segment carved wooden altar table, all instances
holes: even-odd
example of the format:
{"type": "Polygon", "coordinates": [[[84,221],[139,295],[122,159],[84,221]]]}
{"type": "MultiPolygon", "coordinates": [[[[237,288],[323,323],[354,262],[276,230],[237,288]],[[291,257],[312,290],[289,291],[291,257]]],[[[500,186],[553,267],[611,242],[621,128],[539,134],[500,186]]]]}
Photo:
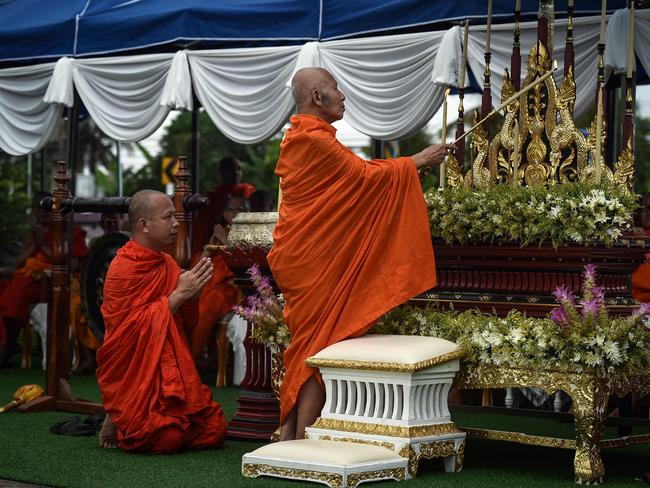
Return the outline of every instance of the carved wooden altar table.
{"type": "Polygon", "coordinates": [[[574,466],[575,482],[582,484],[593,484],[602,482],[605,471],[601,455],[601,449],[650,443],[650,434],[634,435],[609,439],[602,439],[604,423],[607,413],[608,399],[611,393],[646,392],[650,391],[650,371],[634,374],[615,373],[603,375],[593,371],[574,371],[532,370],[480,364],[464,364],[456,377],[454,385],[462,389],[524,387],[538,387],[551,394],[561,389],[572,398],[575,430],[575,439],[552,438],[521,433],[484,429],[464,429],[469,437],[513,442],[531,445],[575,450],[574,466]]]}

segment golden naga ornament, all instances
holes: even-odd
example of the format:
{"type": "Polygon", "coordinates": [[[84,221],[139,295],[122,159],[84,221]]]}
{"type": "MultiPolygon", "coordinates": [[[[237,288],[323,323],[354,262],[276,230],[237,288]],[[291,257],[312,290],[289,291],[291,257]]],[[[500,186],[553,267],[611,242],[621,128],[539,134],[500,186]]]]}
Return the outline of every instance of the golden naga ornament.
{"type": "MultiPolygon", "coordinates": [[[[484,129],[480,124],[472,134],[472,164],[466,175],[462,175],[462,164],[450,156],[447,182],[450,187],[483,188],[493,184],[512,184],[516,174],[516,183],[526,185],[551,185],[582,181],[588,182],[595,180],[596,121],[591,124],[588,138],[577,128],[573,119],[573,111],[576,98],[576,89],[573,68],[569,68],[559,87],[553,76],[548,75],[551,68],[551,59],[543,43],[539,42],[530,49],[527,65],[527,75],[521,84],[528,87],[541,77],[546,77],[505,107],[505,119],[501,128],[490,142],[484,129]],[[515,135],[516,126],[518,121],[518,131],[515,135]]],[[[631,146],[623,151],[612,169],[605,164],[601,154],[601,165],[602,179],[631,190],[633,186],[634,170],[634,154],[631,146]]],[[[506,69],[502,87],[502,104],[517,93],[506,69]]],[[[606,136],[603,121],[600,147],[603,148],[606,136]]]]}

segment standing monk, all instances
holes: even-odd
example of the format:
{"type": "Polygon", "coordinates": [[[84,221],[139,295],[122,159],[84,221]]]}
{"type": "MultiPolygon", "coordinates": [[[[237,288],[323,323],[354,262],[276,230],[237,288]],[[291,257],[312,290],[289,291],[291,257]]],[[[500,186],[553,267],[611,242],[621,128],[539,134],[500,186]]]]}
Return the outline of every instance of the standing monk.
{"type": "Polygon", "coordinates": [[[291,333],[291,343],[284,354],[285,374],[281,389],[281,440],[304,438],[304,429],[315,421],[324,403],[324,389],[317,371],[304,365],[305,360],[333,343],[364,334],[381,315],[412,297],[434,287],[436,283],[435,266],[426,208],[417,172],[417,168],[440,163],[450,145],[431,146],[411,157],[366,161],[338,142],[331,123],[343,117],[345,96],[338,90],[336,81],[328,71],[317,67],[298,70],[292,81],[292,91],[297,110],[282,142],[276,174],[281,177],[282,200],[272,248],[267,258],[274,277],[285,298],[285,318],[291,333]]]}
{"type": "Polygon", "coordinates": [[[178,225],[172,200],[162,193],[144,189],[134,195],[129,206],[129,223],[133,238],[118,251],[108,270],[104,287],[104,302],[102,309],[106,330],[104,342],[97,354],[97,375],[107,417],[100,436],[100,445],[113,448],[117,443],[124,450],[157,453],[170,453],[185,449],[195,449],[221,446],[225,435],[225,419],[220,406],[213,400],[210,388],[202,384],[183,332],[178,311],[183,303],[199,294],[212,275],[212,265],[210,259],[202,259],[189,271],[183,273],[172,257],[161,251],[173,243],[176,237],[178,225]]]}

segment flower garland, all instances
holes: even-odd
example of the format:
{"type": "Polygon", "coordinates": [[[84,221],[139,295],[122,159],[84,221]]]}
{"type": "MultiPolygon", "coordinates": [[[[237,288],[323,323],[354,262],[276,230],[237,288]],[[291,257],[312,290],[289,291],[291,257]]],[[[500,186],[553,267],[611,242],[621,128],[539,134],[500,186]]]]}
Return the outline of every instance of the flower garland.
{"type": "Polygon", "coordinates": [[[448,243],[486,243],[515,241],[525,245],[536,242],[541,243],[550,241],[555,248],[571,243],[585,244],[597,242],[610,246],[621,236],[622,231],[631,227],[638,196],[612,184],[566,183],[549,187],[539,186],[530,187],[505,185],[494,185],[486,189],[479,190],[460,188],[431,189],[424,195],[428,207],[432,238],[441,238],[448,243]]]}
{"type": "Polygon", "coordinates": [[[650,312],[650,305],[644,303],[629,317],[609,317],[605,303],[602,288],[596,286],[596,266],[587,265],[583,277],[582,298],[579,302],[581,309],[577,308],[574,295],[564,287],[560,287],[553,293],[561,305],[551,313],[551,318],[533,318],[513,309],[505,318],[473,311],[457,312],[441,311],[433,307],[421,308],[410,306],[399,307],[384,316],[373,329],[373,333],[436,336],[455,342],[466,351],[465,361],[522,368],[567,370],[579,371],[586,368],[603,372],[620,371],[631,372],[650,368],[650,331],[643,320],[650,312]]]}

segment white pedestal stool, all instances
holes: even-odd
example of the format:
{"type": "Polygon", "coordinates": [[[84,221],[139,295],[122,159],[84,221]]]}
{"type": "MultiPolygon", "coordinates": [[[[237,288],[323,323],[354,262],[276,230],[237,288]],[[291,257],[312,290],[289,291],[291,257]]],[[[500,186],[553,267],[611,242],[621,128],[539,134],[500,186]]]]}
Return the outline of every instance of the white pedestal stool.
{"type": "Polygon", "coordinates": [[[305,362],[309,365],[320,369],[326,387],[326,403],[317,422],[306,430],[308,439],[371,444],[389,448],[408,460],[408,477],[416,477],[419,459],[443,458],[446,472],[455,472],[462,469],[465,440],[465,434],[459,430],[451,420],[447,404],[447,397],[454,377],[459,368],[459,358],[464,354],[457,345],[444,339],[416,336],[369,335],[344,341],[328,347],[305,362]]]}

